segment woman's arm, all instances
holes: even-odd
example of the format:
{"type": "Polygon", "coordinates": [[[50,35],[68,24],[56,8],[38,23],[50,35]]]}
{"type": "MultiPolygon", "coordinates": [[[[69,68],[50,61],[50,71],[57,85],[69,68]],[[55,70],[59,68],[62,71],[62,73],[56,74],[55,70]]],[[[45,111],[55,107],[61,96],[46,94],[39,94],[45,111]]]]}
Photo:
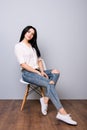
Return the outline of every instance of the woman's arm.
{"type": "Polygon", "coordinates": [[[44,72],[44,67],[42,61],[42,59],[38,60],[38,65],[41,72],[44,72]]]}
{"type": "Polygon", "coordinates": [[[40,68],[41,75],[47,78],[48,78],[47,74],[44,72],[44,68],[43,63],[41,58],[39,61],[38,59],[39,70],[40,68]]]}
{"type": "Polygon", "coordinates": [[[24,69],[28,71],[36,73],[40,75],[42,74],[38,71],[34,69],[25,63],[23,63],[19,65],[23,68],[21,69],[24,69]]]}

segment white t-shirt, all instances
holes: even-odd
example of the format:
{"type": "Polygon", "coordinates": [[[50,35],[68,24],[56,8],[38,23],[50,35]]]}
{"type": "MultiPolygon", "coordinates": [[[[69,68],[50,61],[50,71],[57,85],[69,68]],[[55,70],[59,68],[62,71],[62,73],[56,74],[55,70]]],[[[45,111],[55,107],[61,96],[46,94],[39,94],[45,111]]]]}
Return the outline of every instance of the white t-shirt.
{"type": "Polygon", "coordinates": [[[39,67],[38,64],[38,60],[39,60],[37,56],[36,51],[33,47],[32,49],[32,46],[28,47],[25,43],[21,42],[20,42],[16,44],[15,47],[15,53],[18,60],[19,64],[25,63],[35,69],[39,67]]]}

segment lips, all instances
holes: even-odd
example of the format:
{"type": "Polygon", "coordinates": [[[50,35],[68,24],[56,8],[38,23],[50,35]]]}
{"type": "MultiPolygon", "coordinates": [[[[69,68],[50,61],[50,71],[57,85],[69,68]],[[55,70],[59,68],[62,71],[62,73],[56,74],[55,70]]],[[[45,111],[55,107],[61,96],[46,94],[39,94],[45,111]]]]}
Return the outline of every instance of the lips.
{"type": "Polygon", "coordinates": [[[32,39],[32,37],[28,36],[28,39],[32,39]]]}

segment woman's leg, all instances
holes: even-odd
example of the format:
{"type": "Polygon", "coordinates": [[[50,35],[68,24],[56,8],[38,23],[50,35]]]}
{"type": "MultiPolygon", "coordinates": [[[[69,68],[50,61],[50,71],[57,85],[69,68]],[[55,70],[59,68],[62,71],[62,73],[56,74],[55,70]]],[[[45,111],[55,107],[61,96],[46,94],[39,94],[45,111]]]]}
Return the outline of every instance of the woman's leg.
{"type": "Polygon", "coordinates": [[[56,109],[58,109],[62,107],[62,106],[58,97],[57,93],[53,84],[50,84],[50,79],[48,79],[42,76],[32,72],[29,72],[25,70],[23,70],[23,74],[22,74],[24,81],[34,84],[38,86],[39,86],[43,87],[41,86],[45,87],[47,91],[46,92],[46,97],[50,98],[54,105],[55,105],[56,109]]]}
{"type": "Polygon", "coordinates": [[[56,85],[57,82],[59,78],[60,74],[60,72],[58,70],[54,69],[50,70],[46,70],[45,72],[48,76],[50,80],[50,84],[52,84],[56,85]]]}
{"type": "MultiPolygon", "coordinates": [[[[50,80],[49,84],[50,82],[50,84],[54,84],[54,88],[55,87],[60,75],[60,72],[58,70],[54,69],[50,70],[46,70],[45,72],[48,76],[50,80]]],[[[49,100],[49,99],[50,98],[46,97],[45,96],[44,101],[47,105],[49,100]]]]}
{"type": "Polygon", "coordinates": [[[63,107],[59,99],[56,90],[55,92],[55,88],[53,84],[50,84],[50,80],[44,77],[34,73],[26,71],[23,71],[23,75],[22,75],[24,80],[30,83],[32,83],[39,86],[43,86],[47,88],[47,93],[48,97],[49,97],[56,108],[58,112],[57,116],[56,117],[56,118],[65,122],[72,125],[77,125],[77,122],[73,120],[72,119],[68,113],[67,115],[67,113],[63,107]]]}

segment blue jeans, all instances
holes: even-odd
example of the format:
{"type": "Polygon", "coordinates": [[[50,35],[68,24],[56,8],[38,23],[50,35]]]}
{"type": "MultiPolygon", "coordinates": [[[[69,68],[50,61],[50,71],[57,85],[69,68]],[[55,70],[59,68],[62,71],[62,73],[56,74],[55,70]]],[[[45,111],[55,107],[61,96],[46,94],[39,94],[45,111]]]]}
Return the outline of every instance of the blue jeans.
{"type": "Polygon", "coordinates": [[[30,83],[41,87],[45,87],[46,89],[46,97],[49,97],[52,102],[58,111],[61,107],[62,109],[62,105],[60,101],[57,93],[55,89],[55,86],[59,77],[60,74],[58,73],[52,73],[52,70],[47,70],[43,71],[48,75],[49,78],[48,79],[36,73],[31,72],[24,70],[22,72],[22,76],[23,80],[30,83]],[[49,83],[51,80],[54,81],[55,84],[51,84],[49,83]]]}

